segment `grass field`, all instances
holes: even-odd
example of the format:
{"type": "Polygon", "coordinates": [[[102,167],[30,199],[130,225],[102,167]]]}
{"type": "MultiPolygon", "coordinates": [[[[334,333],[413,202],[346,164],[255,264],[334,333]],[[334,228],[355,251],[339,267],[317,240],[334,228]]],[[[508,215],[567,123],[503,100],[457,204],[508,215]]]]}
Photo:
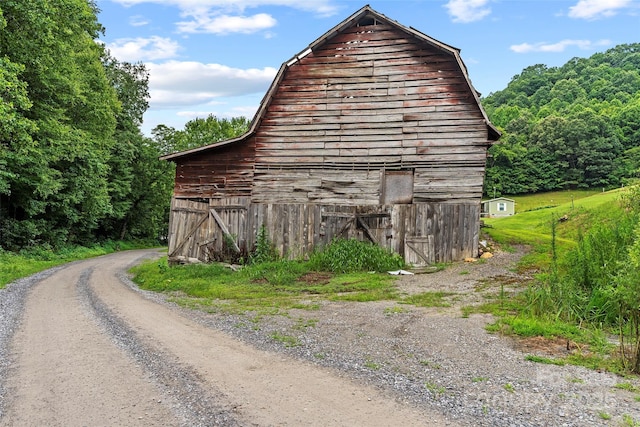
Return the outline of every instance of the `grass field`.
{"type": "Polygon", "coordinates": [[[550,260],[552,237],[552,221],[557,221],[561,218],[566,219],[557,223],[556,234],[556,248],[559,254],[572,249],[575,245],[579,235],[588,229],[592,223],[606,221],[614,221],[622,212],[619,203],[623,189],[617,189],[606,192],[599,191],[593,192],[584,191],[580,192],[558,192],[521,196],[510,197],[516,201],[516,205],[525,206],[529,209],[509,217],[495,218],[487,218],[483,220],[488,227],[483,230],[497,242],[503,245],[523,244],[530,245],[532,250],[528,255],[524,257],[521,264],[521,268],[542,269],[548,267],[550,260]],[[555,201],[553,205],[549,203],[555,201]]]}
{"type": "Polygon", "coordinates": [[[523,195],[509,196],[504,196],[516,201],[516,213],[525,212],[538,209],[555,207],[577,201],[584,198],[599,194],[603,194],[603,190],[565,190],[563,191],[558,191],[523,195]]]}

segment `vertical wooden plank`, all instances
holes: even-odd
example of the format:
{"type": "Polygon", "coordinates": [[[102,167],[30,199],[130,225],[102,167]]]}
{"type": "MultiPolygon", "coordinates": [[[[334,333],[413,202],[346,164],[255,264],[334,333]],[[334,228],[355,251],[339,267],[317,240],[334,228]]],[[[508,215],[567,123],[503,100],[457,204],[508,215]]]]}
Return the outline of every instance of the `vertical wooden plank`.
{"type": "Polygon", "coordinates": [[[474,214],[473,206],[469,204],[464,204],[465,210],[463,218],[463,228],[464,238],[461,244],[461,258],[475,257],[474,249],[472,246],[473,243],[472,232],[470,225],[471,221],[471,217],[470,216],[474,214]]]}
{"type": "Polygon", "coordinates": [[[453,213],[452,218],[451,249],[450,260],[458,259],[459,249],[460,228],[461,212],[461,207],[458,203],[452,206],[453,213]]]}
{"type": "Polygon", "coordinates": [[[447,250],[446,245],[446,241],[447,237],[446,235],[448,227],[447,226],[442,204],[438,203],[437,206],[438,228],[438,233],[439,241],[436,248],[437,254],[437,258],[439,262],[443,262],[446,258],[445,254],[447,250]]]}
{"type": "Polygon", "coordinates": [[[472,239],[471,245],[473,256],[477,256],[477,249],[479,245],[480,223],[480,212],[481,208],[479,202],[473,205],[473,214],[469,216],[471,221],[472,239]]]}
{"type": "Polygon", "coordinates": [[[175,197],[172,197],[170,204],[170,215],[169,219],[167,239],[168,239],[168,252],[170,253],[174,250],[176,243],[175,233],[176,233],[175,227],[176,227],[178,222],[182,220],[182,218],[178,218],[177,212],[174,211],[177,201],[175,197]]]}

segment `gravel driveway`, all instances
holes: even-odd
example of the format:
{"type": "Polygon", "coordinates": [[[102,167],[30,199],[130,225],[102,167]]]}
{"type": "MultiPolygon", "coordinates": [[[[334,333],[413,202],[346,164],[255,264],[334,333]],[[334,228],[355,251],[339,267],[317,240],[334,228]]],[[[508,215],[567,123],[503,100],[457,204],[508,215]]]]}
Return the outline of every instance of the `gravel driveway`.
{"type": "Polygon", "coordinates": [[[523,279],[512,271],[521,253],[499,253],[482,263],[457,263],[437,273],[400,277],[398,287],[407,294],[438,290],[452,292],[450,308],[419,308],[394,302],[352,303],[325,302],[315,311],[291,310],[288,316],[245,316],[210,314],[184,309],[165,301],[167,296],[140,291],[124,276],[123,269],[136,258],[159,255],[145,250],[80,262],[18,281],[0,292],[0,425],[197,425],[373,425],[572,426],[627,425],[633,420],[640,422],[639,395],[613,386],[626,381],[640,386],[637,380],[570,366],[543,365],[530,362],[512,339],[485,332],[485,325],[493,320],[487,315],[460,316],[460,306],[483,301],[485,295],[500,292],[499,282],[515,286],[523,279]],[[93,352],[94,364],[70,363],[54,358],[55,344],[28,360],[25,355],[40,347],[33,337],[46,327],[53,335],[72,328],[68,326],[55,333],[57,321],[79,326],[68,340],[77,339],[76,353],[100,345],[103,350],[93,352]],[[139,406],[117,400],[102,402],[105,408],[93,408],[91,399],[105,399],[109,394],[91,381],[94,376],[108,387],[123,387],[140,402],[139,406]],[[51,305],[60,297],[62,311],[53,311],[33,325],[33,311],[51,305]],[[75,389],[65,389],[60,383],[73,384],[80,376],[77,387],[95,391],[79,406],[75,389]],[[76,407],[77,422],[69,423],[68,412],[76,407]],[[292,339],[287,342],[272,339],[275,333],[292,339]],[[57,290],[46,295],[46,284],[57,290]],[[58,395],[46,395],[58,389],[58,395]]]}

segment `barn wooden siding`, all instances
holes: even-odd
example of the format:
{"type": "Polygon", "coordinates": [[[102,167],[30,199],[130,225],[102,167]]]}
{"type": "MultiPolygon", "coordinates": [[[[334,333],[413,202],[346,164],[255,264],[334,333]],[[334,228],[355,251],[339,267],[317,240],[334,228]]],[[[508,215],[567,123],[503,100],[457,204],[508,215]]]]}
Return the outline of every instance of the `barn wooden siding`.
{"type": "Polygon", "coordinates": [[[253,120],[249,133],[235,139],[164,157],[177,163],[174,197],[170,225],[170,258],[197,258],[207,261],[221,252],[225,241],[237,252],[245,253],[253,248],[259,229],[263,224],[281,254],[294,258],[307,256],[316,246],[328,243],[335,237],[353,237],[374,242],[404,256],[407,262],[417,265],[451,261],[477,255],[480,211],[487,147],[500,136],[488,121],[457,50],[387,18],[366,6],[332,29],[282,66],[253,120]]]}
{"type": "Polygon", "coordinates": [[[251,138],[236,145],[228,145],[221,147],[214,151],[209,151],[190,156],[176,163],[176,168],[174,188],[174,197],[183,198],[218,198],[231,196],[236,197],[250,197],[254,171],[254,142],[251,138]]]}
{"type": "Polygon", "coordinates": [[[256,203],[338,203],[351,205],[380,204],[380,170],[415,170],[413,202],[436,202],[443,203],[478,202],[481,197],[488,139],[486,122],[455,57],[411,36],[391,25],[376,21],[376,25],[357,25],[345,30],[288,67],[255,134],[256,162],[252,199],[256,203]]]}
{"type": "Polygon", "coordinates": [[[265,226],[269,237],[281,255],[291,258],[306,258],[314,248],[328,244],[336,237],[353,238],[374,243],[400,254],[411,265],[420,266],[475,256],[479,238],[476,218],[480,215],[478,204],[465,204],[426,203],[383,206],[348,206],[309,204],[251,204],[248,198],[224,199],[225,204],[218,204],[213,199],[209,202],[180,199],[173,199],[169,241],[169,257],[172,261],[195,259],[207,262],[216,259],[217,255],[233,249],[245,256],[254,246],[260,227],[265,226]]]}

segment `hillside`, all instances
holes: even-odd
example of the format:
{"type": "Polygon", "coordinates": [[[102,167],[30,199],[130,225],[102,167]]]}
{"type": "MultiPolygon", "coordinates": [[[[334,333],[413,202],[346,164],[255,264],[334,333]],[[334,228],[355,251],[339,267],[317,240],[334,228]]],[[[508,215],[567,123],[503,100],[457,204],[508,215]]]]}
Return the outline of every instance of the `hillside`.
{"type": "Polygon", "coordinates": [[[484,230],[495,240],[504,245],[522,244],[531,245],[533,249],[523,261],[523,268],[532,267],[536,269],[549,267],[551,249],[552,233],[552,221],[557,222],[556,233],[556,241],[557,249],[560,255],[575,248],[580,236],[587,233],[592,224],[602,224],[614,221],[624,213],[622,206],[622,197],[624,190],[615,190],[593,194],[588,192],[576,192],[573,200],[570,192],[558,193],[542,193],[537,195],[513,196],[517,206],[521,204],[528,206],[528,210],[520,212],[510,217],[484,219],[485,224],[490,226],[484,230]],[[559,222],[562,217],[567,219],[559,222]]]}
{"type": "Polygon", "coordinates": [[[491,120],[503,133],[500,143],[491,148],[484,189],[496,190],[500,194],[520,194],[574,188],[615,188],[635,177],[640,165],[640,44],[618,45],[603,53],[597,53],[588,58],[575,58],[560,67],[550,67],[540,64],[530,66],[514,77],[505,89],[491,94],[482,100],[491,120]]]}

